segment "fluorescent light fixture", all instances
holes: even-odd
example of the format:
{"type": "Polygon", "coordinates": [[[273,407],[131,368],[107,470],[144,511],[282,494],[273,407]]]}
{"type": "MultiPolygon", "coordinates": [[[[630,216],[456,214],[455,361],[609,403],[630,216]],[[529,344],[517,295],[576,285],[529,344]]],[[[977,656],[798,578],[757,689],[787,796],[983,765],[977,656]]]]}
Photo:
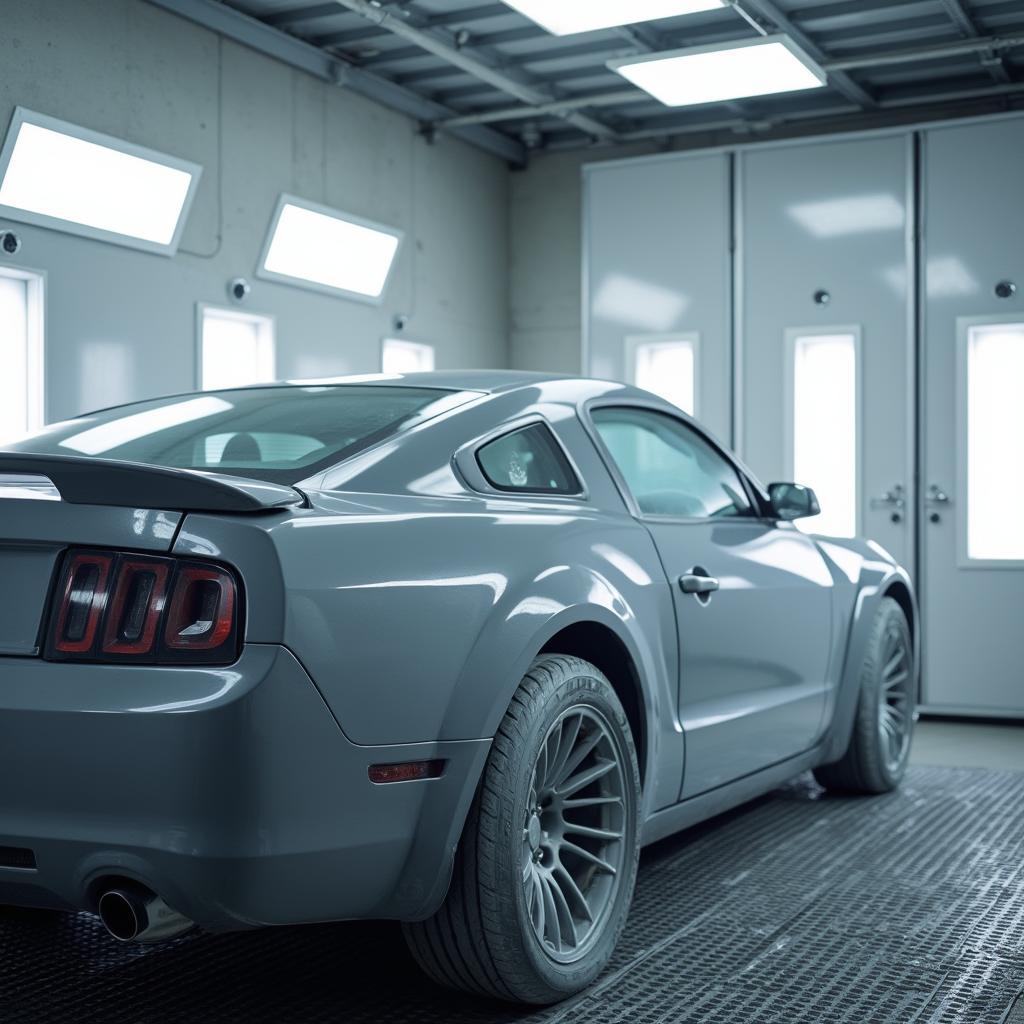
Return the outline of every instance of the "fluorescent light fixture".
{"type": "Polygon", "coordinates": [[[724,0],[505,0],[506,4],[532,20],[554,35],[565,35],[660,19],[720,8],[724,5],[724,0]]]}
{"type": "Polygon", "coordinates": [[[607,61],[607,66],[668,106],[683,106],[821,87],[827,83],[825,73],[785,35],[772,35],[724,45],[715,44],[607,61]]]}
{"type": "Polygon", "coordinates": [[[904,206],[894,195],[879,193],[794,204],[788,207],[788,214],[809,233],[817,238],[827,238],[889,230],[901,229],[904,225],[904,206]]]}
{"type": "Polygon", "coordinates": [[[283,193],[278,202],[261,260],[259,275],[266,278],[366,300],[380,301],[403,236],[401,231],[283,193]]]}
{"type": "Polygon", "coordinates": [[[15,111],[0,158],[0,215],[25,222],[171,256],[175,252],[201,172],[201,166],[18,107],[15,111]]]}

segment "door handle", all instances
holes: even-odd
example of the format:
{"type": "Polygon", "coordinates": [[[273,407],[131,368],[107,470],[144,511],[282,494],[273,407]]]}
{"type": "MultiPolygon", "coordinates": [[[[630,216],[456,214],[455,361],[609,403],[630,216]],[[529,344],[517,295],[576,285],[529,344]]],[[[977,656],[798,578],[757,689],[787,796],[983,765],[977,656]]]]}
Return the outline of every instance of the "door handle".
{"type": "Polygon", "coordinates": [[[902,521],[906,501],[902,484],[897,483],[881,496],[870,498],[870,507],[874,509],[883,508],[888,508],[892,510],[890,516],[892,522],[897,523],[902,521]]]}
{"type": "Polygon", "coordinates": [[[928,488],[923,502],[932,509],[928,516],[928,520],[932,523],[939,523],[941,519],[940,509],[950,505],[952,499],[938,485],[932,484],[928,488]]]}
{"type": "Polygon", "coordinates": [[[711,593],[720,589],[720,581],[716,578],[691,572],[679,576],[679,585],[684,593],[699,595],[711,593]]]}

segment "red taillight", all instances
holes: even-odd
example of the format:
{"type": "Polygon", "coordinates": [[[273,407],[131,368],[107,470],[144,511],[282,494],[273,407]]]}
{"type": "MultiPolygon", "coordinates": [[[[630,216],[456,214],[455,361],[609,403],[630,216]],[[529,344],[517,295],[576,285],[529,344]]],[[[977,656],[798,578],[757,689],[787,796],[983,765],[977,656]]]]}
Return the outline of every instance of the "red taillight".
{"type": "Polygon", "coordinates": [[[61,580],[59,613],[57,620],[55,644],[57,650],[66,654],[82,653],[90,650],[94,644],[100,619],[104,610],[107,594],[107,583],[113,558],[109,555],[94,553],[76,553],[68,558],[61,580]]]}
{"type": "Polygon", "coordinates": [[[108,552],[68,551],[57,583],[45,654],[51,659],[103,662],[229,664],[238,656],[240,592],[233,573],[220,566],[171,558],[108,552]]]}
{"type": "Polygon", "coordinates": [[[232,577],[224,570],[193,565],[183,565],[177,576],[164,633],[164,642],[168,648],[179,650],[208,650],[220,648],[234,629],[235,586],[232,577]]]}

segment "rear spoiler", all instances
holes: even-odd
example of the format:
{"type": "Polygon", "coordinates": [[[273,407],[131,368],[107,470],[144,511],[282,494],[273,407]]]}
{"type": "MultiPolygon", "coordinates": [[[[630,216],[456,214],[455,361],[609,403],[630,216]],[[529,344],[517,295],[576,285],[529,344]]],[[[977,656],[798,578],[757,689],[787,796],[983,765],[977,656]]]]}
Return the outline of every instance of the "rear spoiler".
{"type": "MultiPolygon", "coordinates": [[[[254,513],[304,505],[306,500],[302,493],[289,486],[247,478],[200,471],[94,458],[26,453],[0,452],[0,485],[4,474],[20,478],[44,476],[55,486],[63,500],[69,503],[167,510],[254,513]]],[[[14,482],[24,487],[24,479],[14,482]]]]}

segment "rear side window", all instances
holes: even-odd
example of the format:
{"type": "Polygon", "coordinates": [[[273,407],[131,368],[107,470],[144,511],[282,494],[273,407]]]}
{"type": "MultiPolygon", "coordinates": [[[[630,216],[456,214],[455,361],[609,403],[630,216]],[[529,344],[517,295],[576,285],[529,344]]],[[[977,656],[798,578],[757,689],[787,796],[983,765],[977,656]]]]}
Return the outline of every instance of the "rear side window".
{"type": "Polygon", "coordinates": [[[482,446],[477,453],[477,461],[487,481],[496,489],[512,492],[563,494],[577,494],[582,488],[558,443],[544,424],[535,423],[502,436],[482,446]]]}

